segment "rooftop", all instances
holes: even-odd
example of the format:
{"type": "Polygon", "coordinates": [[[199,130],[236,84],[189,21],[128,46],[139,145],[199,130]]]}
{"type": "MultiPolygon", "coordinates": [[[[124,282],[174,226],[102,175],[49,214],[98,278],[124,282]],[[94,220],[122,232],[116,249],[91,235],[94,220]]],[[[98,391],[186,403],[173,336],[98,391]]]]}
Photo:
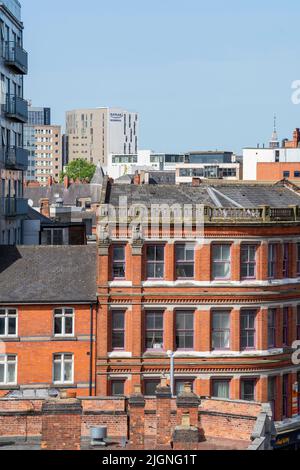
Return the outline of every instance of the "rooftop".
{"type": "Polygon", "coordinates": [[[91,246],[0,246],[0,304],[49,303],[87,303],[96,301],[96,246],[91,246]]]}
{"type": "Polygon", "coordinates": [[[26,187],[24,190],[24,197],[32,202],[33,207],[40,207],[40,199],[49,199],[49,204],[51,205],[56,203],[57,199],[62,199],[65,206],[76,206],[78,199],[91,198],[91,202],[95,203],[99,202],[101,193],[101,188],[100,180],[99,172],[97,172],[94,179],[91,184],[72,183],[68,188],[65,188],[64,184],[55,184],[51,186],[39,187],[26,187]]]}
{"type": "Polygon", "coordinates": [[[207,181],[198,186],[186,185],[167,185],[163,184],[159,185],[121,185],[112,184],[106,203],[109,203],[117,207],[121,197],[127,197],[128,205],[135,204],[141,204],[149,207],[153,204],[166,204],[170,205],[177,204],[184,205],[197,204],[201,204],[216,208],[244,208],[249,209],[264,206],[281,209],[291,206],[300,206],[300,192],[299,188],[281,182],[273,184],[250,182],[221,182],[207,183],[207,181]]]}

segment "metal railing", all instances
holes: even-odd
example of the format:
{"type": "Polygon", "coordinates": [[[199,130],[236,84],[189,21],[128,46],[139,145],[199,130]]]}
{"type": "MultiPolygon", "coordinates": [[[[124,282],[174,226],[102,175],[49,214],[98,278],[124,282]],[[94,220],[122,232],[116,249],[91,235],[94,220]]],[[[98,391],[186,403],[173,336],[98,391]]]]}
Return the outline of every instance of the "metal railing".
{"type": "Polygon", "coordinates": [[[6,42],[4,49],[4,57],[6,64],[13,68],[16,72],[21,74],[26,75],[28,71],[28,54],[22,47],[22,46],[15,42],[6,42]]]}
{"type": "Polygon", "coordinates": [[[0,207],[1,215],[8,218],[13,217],[23,216],[27,215],[28,211],[28,200],[23,198],[3,197],[1,198],[0,199],[0,207]]]}
{"type": "Polygon", "coordinates": [[[5,109],[7,117],[14,120],[18,122],[26,123],[28,120],[28,105],[27,101],[22,98],[15,95],[7,95],[6,100],[6,107],[5,109]]]}
{"type": "Polygon", "coordinates": [[[0,160],[1,164],[3,164],[5,168],[8,168],[25,171],[28,166],[28,157],[29,153],[27,150],[20,147],[12,146],[14,147],[0,147],[0,160]]]}

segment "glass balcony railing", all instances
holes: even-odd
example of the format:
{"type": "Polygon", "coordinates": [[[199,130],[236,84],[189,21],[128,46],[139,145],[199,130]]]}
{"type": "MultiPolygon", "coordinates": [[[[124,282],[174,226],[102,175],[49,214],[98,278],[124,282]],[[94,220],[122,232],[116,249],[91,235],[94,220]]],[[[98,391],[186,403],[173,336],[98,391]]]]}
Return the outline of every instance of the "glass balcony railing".
{"type": "Polygon", "coordinates": [[[20,45],[15,42],[7,42],[5,45],[5,50],[4,57],[6,65],[10,67],[18,74],[26,75],[28,72],[28,54],[20,45]]]}
{"type": "Polygon", "coordinates": [[[27,101],[22,98],[15,95],[7,95],[6,102],[6,116],[10,119],[18,122],[25,123],[28,121],[28,105],[27,101]]]}
{"type": "Polygon", "coordinates": [[[13,146],[15,147],[0,147],[0,161],[4,168],[19,170],[24,171],[28,168],[28,160],[29,152],[22,148],[13,146]]]}
{"type": "Polygon", "coordinates": [[[23,198],[2,197],[0,200],[1,202],[0,206],[1,210],[1,215],[8,218],[12,218],[17,217],[26,216],[28,212],[28,200],[23,198]]]}

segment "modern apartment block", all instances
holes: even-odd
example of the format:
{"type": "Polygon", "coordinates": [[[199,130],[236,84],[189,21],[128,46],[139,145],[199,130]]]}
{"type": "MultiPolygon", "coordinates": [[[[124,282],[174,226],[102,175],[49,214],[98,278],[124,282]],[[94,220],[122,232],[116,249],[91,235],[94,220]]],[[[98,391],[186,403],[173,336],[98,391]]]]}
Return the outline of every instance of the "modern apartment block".
{"type": "Polygon", "coordinates": [[[37,108],[29,106],[29,113],[28,124],[24,126],[24,141],[25,147],[29,152],[29,161],[28,170],[26,174],[26,181],[36,181],[45,186],[50,178],[58,182],[60,174],[62,170],[62,145],[61,126],[51,125],[51,112],[50,108],[37,108]]]}
{"type": "Polygon", "coordinates": [[[23,197],[23,176],[28,164],[28,154],[23,145],[23,127],[28,118],[28,109],[27,102],[23,97],[23,77],[27,74],[28,64],[27,52],[23,48],[23,24],[21,20],[21,4],[16,0],[2,0],[0,4],[0,34],[1,52],[0,63],[1,85],[1,109],[0,113],[1,129],[0,162],[1,181],[0,188],[0,244],[11,244],[22,243],[22,221],[27,212],[27,202],[23,197]]]}
{"type": "Polygon", "coordinates": [[[68,158],[69,162],[82,158],[94,164],[100,163],[101,165],[106,166],[108,162],[108,158],[109,154],[124,154],[128,155],[137,153],[139,142],[139,117],[137,113],[129,112],[123,109],[115,108],[97,108],[95,109],[83,109],[70,111],[66,113],[66,135],[68,139],[68,158]]]}

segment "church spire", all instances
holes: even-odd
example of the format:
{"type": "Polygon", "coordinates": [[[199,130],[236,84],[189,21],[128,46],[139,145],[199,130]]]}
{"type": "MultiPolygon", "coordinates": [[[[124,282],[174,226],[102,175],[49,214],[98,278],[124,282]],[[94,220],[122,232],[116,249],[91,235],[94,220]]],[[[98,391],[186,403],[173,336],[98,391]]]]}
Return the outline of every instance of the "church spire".
{"type": "Polygon", "coordinates": [[[278,148],[280,147],[280,143],[278,138],[277,127],[277,117],[275,113],[274,118],[274,126],[272,135],[270,143],[270,148],[278,148]]]}

